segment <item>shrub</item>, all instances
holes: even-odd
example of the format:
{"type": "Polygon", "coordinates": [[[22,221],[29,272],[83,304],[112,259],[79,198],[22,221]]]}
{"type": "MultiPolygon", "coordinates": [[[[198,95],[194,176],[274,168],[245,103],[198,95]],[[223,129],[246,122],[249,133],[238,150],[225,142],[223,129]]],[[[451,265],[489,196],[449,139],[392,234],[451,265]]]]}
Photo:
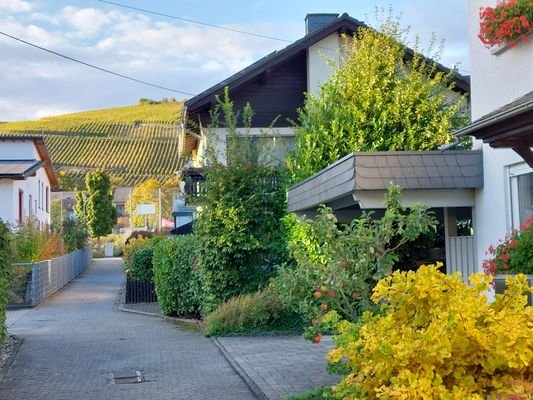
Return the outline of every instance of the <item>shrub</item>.
{"type": "Polygon", "coordinates": [[[153,281],[153,266],[152,262],[154,246],[160,241],[165,239],[163,236],[155,236],[150,239],[144,239],[140,237],[136,239],[131,239],[124,249],[125,271],[132,279],[142,281],[153,281]]]}
{"type": "Polygon", "coordinates": [[[42,230],[37,219],[28,219],[17,226],[14,230],[14,257],[16,262],[28,262],[45,260],[63,255],[69,249],[63,243],[60,232],[51,232],[46,225],[42,230]]]}
{"type": "Polygon", "coordinates": [[[333,400],[331,387],[327,386],[320,386],[322,387],[315,388],[304,392],[289,396],[285,397],[284,396],[284,400],[333,400]]]}
{"type": "Polygon", "coordinates": [[[529,218],[520,230],[515,230],[509,235],[496,247],[490,246],[487,253],[493,258],[483,261],[483,266],[485,273],[492,275],[497,274],[515,274],[520,273],[529,274],[533,274],[533,218],[529,218]]]}
{"type": "Polygon", "coordinates": [[[67,247],[69,251],[73,251],[81,249],[87,246],[88,242],[88,232],[86,227],[80,221],[76,221],[72,219],[67,219],[63,221],[62,226],[63,238],[65,246],[67,247]]]}
{"type": "MultiPolygon", "coordinates": [[[[375,307],[370,299],[371,290],[379,279],[391,273],[395,263],[398,259],[397,249],[415,240],[422,234],[433,231],[436,221],[425,206],[413,205],[408,212],[400,203],[400,188],[392,185],[385,198],[386,209],[382,218],[373,218],[371,213],[366,213],[349,224],[340,224],[329,208],[322,207],[314,220],[297,221],[293,216],[285,220],[290,226],[289,248],[296,262],[296,267],[287,266],[281,269],[274,282],[283,303],[288,308],[301,314],[309,321],[316,319],[329,310],[337,310],[344,318],[355,322],[364,311],[375,307]]],[[[318,335],[318,329],[310,327],[306,335],[310,338],[318,335]]]]}
{"type": "Polygon", "coordinates": [[[153,267],[152,263],[153,253],[153,244],[147,243],[147,245],[134,247],[129,254],[129,264],[126,272],[132,279],[140,281],[152,281],[153,277],[153,267]]]}
{"type": "Polygon", "coordinates": [[[156,235],[156,233],[151,231],[140,230],[138,231],[133,231],[130,235],[126,240],[125,243],[126,245],[130,243],[130,241],[134,239],[138,239],[140,237],[144,239],[148,239],[151,238],[156,235]]]}
{"type": "Polygon", "coordinates": [[[329,353],[329,360],[348,374],[334,389],[335,398],[402,399],[426,398],[431,399],[471,399],[526,398],[512,395],[524,394],[533,378],[533,307],[526,307],[525,292],[532,291],[523,275],[507,280],[508,290],[490,304],[485,293],[492,278],[479,273],[470,277],[471,286],[465,285],[459,274],[445,275],[437,270],[438,266],[423,266],[416,272],[397,272],[381,280],[373,290],[372,301],[381,308],[377,314],[367,312],[357,324],[343,320],[334,311],[326,316],[325,323],[331,322],[338,335],[334,340],[337,347],[329,353]]]}
{"type": "Polygon", "coordinates": [[[29,219],[17,225],[15,230],[16,240],[14,240],[15,257],[17,262],[24,262],[39,261],[41,238],[41,232],[37,220],[29,219]]]}
{"type": "Polygon", "coordinates": [[[269,287],[264,290],[249,294],[240,295],[232,298],[222,304],[214,311],[207,316],[204,321],[206,335],[218,335],[249,334],[265,332],[292,332],[301,331],[302,327],[302,322],[300,317],[296,314],[285,309],[281,303],[277,294],[272,288],[269,287]]]}
{"type": "Polygon", "coordinates": [[[12,255],[10,239],[10,231],[4,222],[0,218],[0,343],[3,343],[6,337],[6,328],[5,324],[6,316],[6,304],[8,300],[8,294],[10,286],[10,271],[12,259],[12,255]]]}
{"type": "Polygon", "coordinates": [[[164,314],[176,314],[180,316],[195,317],[199,315],[201,296],[201,288],[195,253],[197,238],[193,235],[184,235],[173,238],[167,238],[161,241],[154,247],[153,258],[153,279],[155,284],[158,302],[164,314]]]}
{"type": "Polygon", "coordinates": [[[69,251],[75,251],[70,249],[64,245],[61,233],[57,232],[51,232],[47,229],[42,231],[41,236],[40,250],[39,253],[38,260],[48,260],[54,258],[59,257],[63,255],[69,251]]]}
{"type": "Polygon", "coordinates": [[[280,225],[280,219],[286,214],[286,173],[284,169],[273,167],[268,156],[254,139],[243,138],[251,125],[253,111],[248,103],[241,111],[235,112],[226,87],[223,99],[217,98],[216,104],[211,113],[212,127],[223,127],[228,132],[225,158],[228,165],[221,164],[216,147],[211,145],[206,149],[206,181],[203,186],[204,192],[200,199],[202,210],[194,224],[194,231],[198,239],[198,263],[204,291],[202,302],[202,314],[206,315],[227,299],[240,294],[254,292],[267,284],[270,277],[274,274],[275,266],[286,259],[287,253],[285,232],[280,225]],[[217,126],[220,121],[222,126],[217,126]]]}

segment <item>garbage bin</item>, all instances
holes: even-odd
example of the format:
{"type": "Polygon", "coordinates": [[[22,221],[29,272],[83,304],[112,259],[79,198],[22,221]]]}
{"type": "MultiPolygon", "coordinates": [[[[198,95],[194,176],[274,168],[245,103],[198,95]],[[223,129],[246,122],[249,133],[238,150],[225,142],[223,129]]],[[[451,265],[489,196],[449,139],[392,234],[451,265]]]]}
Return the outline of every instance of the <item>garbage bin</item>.
{"type": "Polygon", "coordinates": [[[104,246],[104,256],[107,257],[113,257],[113,242],[106,242],[104,246]]]}

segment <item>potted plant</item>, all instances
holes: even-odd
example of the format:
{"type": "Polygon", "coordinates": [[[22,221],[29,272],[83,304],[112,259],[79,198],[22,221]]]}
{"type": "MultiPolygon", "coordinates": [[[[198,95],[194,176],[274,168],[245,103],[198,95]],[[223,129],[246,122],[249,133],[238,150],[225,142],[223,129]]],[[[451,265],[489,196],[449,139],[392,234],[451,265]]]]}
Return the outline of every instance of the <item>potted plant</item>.
{"type": "Polygon", "coordinates": [[[533,4],[532,0],[503,0],[495,7],[481,7],[480,12],[480,30],[478,37],[487,48],[507,43],[510,47],[514,47],[520,40],[524,42],[528,41],[527,35],[533,31],[533,4]]]}
{"type": "MultiPolygon", "coordinates": [[[[505,288],[505,278],[511,274],[513,275],[521,273],[526,275],[531,286],[533,283],[533,217],[528,219],[525,223],[519,230],[515,230],[503,240],[495,247],[491,245],[486,253],[491,257],[483,262],[483,268],[486,274],[493,275],[494,279],[496,293],[502,293],[505,288]]],[[[528,304],[533,306],[533,293],[528,294],[528,304]]]]}

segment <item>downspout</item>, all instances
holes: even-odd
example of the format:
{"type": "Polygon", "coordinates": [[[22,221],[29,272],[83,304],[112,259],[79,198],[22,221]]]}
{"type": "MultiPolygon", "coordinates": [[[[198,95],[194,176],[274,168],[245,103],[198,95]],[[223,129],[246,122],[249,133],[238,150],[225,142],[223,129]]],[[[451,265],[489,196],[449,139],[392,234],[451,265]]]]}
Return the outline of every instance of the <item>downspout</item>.
{"type": "Polygon", "coordinates": [[[188,107],[184,104],[181,110],[181,115],[180,132],[178,140],[179,140],[179,145],[178,150],[180,158],[181,157],[184,151],[185,139],[186,131],[186,127],[187,111],[188,107]]]}
{"type": "Polygon", "coordinates": [[[438,150],[442,152],[452,149],[458,145],[459,145],[460,141],[456,138],[453,142],[446,144],[443,145],[438,148],[438,150]]]}

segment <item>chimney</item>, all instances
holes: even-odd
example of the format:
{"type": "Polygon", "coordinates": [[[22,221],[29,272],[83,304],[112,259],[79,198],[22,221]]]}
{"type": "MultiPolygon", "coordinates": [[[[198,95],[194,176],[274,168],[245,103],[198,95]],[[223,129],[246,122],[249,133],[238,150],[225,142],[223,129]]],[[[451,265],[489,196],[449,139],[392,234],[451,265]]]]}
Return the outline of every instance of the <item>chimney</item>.
{"type": "Polygon", "coordinates": [[[307,14],[305,18],[306,31],[306,35],[315,31],[328,24],[334,20],[338,18],[339,14],[335,13],[314,13],[312,14],[307,14]]]}

